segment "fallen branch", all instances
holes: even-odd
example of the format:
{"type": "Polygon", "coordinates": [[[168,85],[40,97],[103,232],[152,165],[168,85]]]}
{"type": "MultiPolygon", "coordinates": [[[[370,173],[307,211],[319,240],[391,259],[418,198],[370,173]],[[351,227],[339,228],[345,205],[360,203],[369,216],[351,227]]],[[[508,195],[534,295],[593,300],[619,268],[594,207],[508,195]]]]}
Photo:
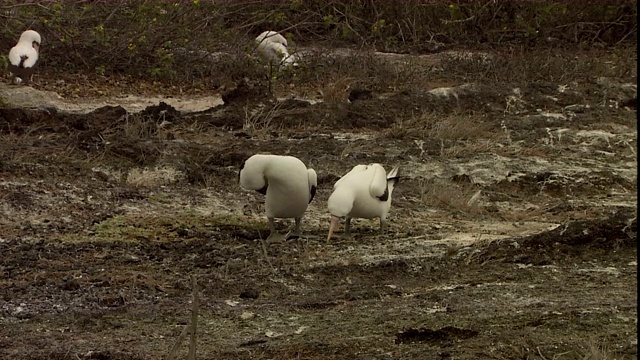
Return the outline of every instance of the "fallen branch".
{"type": "Polygon", "coordinates": [[[191,275],[192,287],[192,303],[191,330],[191,335],[190,342],[188,360],[195,360],[196,358],[197,329],[198,305],[198,292],[196,279],[194,275],[191,275]]]}
{"type": "Polygon", "coordinates": [[[197,327],[197,322],[199,303],[197,283],[194,275],[191,275],[192,289],[192,305],[191,324],[185,327],[174,343],[166,360],[173,360],[176,358],[178,350],[188,333],[190,333],[190,341],[188,357],[189,360],[196,360],[197,327]]]}
{"type": "Polygon", "coordinates": [[[473,15],[465,19],[455,20],[450,20],[440,19],[440,20],[443,24],[447,24],[461,23],[469,21],[475,19],[475,15],[473,15]]]}
{"type": "Polygon", "coordinates": [[[176,357],[179,348],[181,344],[186,337],[187,334],[190,330],[191,326],[186,326],[181,333],[172,347],[170,352],[168,356],[167,355],[167,360],[174,360],[176,357]]]}

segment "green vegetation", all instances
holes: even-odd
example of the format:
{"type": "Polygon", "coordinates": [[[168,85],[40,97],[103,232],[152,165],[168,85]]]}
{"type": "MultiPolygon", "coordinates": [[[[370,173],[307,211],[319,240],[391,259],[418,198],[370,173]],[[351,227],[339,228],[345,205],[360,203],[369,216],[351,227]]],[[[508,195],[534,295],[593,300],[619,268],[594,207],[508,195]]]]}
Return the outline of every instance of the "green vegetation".
{"type": "Polygon", "coordinates": [[[246,218],[232,215],[204,215],[191,210],[182,213],[165,216],[150,215],[149,217],[124,216],[120,215],[107,219],[93,226],[89,235],[83,236],[76,234],[69,234],[63,235],[62,241],[75,243],[80,242],[115,242],[123,244],[133,244],[150,241],[170,241],[180,238],[188,238],[198,234],[201,238],[203,233],[212,232],[211,228],[219,227],[266,230],[266,222],[253,221],[246,218]]]}
{"type": "Polygon", "coordinates": [[[373,46],[380,50],[433,51],[450,45],[527,46],[540,45],[558,48],[578,45],[595,46],[635,45],[637,36],[637,14],[636,1],[626,0],[614,2],[545,2],[532,0],[515,2],[488,1],[466,2],[457,0],[448,3],[413,0],[401,2],[316,0],[308,1],[295,0],[243,2],[215,1],[160,2],[156,1],[91,2],[81,1],[54,2],[48,1],[27,3],[11,0],[0,5],[6,24],[0,31],[0,43],[4,49],[10,48],[24,29],[33,28],[43,35],[43,66],[68,70],[93,71],[98,74],[120,73],[166,81],[188,81],[219,73],[220,68],[227,69],[231,76],[242,77],[251,71],[251,58],[246,56],[253,48],[253,38],[262,31],[269,29],[279,30],[290,39],[304,44],[351,45],[373,46]],[[231,57],[214,56],[219,51],[230,53],[231,57]]]}

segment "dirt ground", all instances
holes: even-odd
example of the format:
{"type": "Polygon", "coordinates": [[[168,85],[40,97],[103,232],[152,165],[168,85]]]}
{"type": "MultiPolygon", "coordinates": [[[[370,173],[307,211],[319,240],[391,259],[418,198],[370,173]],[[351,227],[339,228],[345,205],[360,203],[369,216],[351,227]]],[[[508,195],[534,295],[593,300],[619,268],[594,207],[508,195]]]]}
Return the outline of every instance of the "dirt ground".
{"type": "MultiPolygon", "coordinates": [[[[128,88],[108,88],[105,96],[72,96],[42,68],[32,87],[0,86],[8,106],[0,110],[0,359],[164,359],[192,317],[192,277],[197,281],[199,300],[197,351],[198,359],[637,359],[637,149],[636,86],[623,79],[590,76],[553,83],[504,84],[451,82],[378,92],[352,86],[343,91],[351,98],[320,102],[295,99],[276,101],[259,81],[245,80],[216,92],[182,95],[176,89],[140,90],[123,95],[128,88]],[[295,155],[318,172],[318,192],[303,220],[304,237],[280,243],[267,243],[268,228],[260,194],[238,188],[238,168],[249,155],[259,152],[295,155]],[[355,220],[353,239],[340,237],[326,243],[329,217],[325,206],[334,182],[356,164],[400,165],[402,178],[394,193],[388,233],[379,234],[377,221],[355,220]]],[[[179,347],[179,358],[186,358],[189,338],[179,347]]],[[[302,91],[281,84],[280,95],[302,91]]],[[[76,87],[79,79],[69,74],[65,86],[76,87]]],[[[284,219],[278,224],[284,229],[293,225],[284,219]]]]}

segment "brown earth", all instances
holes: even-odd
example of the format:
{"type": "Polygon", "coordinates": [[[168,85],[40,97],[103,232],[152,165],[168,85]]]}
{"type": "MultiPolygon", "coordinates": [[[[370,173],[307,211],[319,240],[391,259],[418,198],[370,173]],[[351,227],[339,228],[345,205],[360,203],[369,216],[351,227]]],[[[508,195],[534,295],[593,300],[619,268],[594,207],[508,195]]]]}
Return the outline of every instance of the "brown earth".
{"type": "MultiPolygon", "coordinates": [[[[383,94],[365,89],[350,89],[350,101],[311,102],[299,100],[275,101],[260,82],[242,81],[222,94],[225,105],[189,113],[160,102],[136,114],[118,106],[105,106],[84,114],[44,106],[0,107],[0,359],[164,359],[191,319],[192,275],[199,287],[198,359],[344,359],[348,358],[403,359],[637,359],[637,130],[634,88],[622,79],[593,79],[581,82],[513,84],[458,83],[452,88],[417,87],[383,94]],[[268,244],[262,239],[269,233],[259,194],[241,190],[237,184],[237,171],[244,158],[256,152],[295,155],[319,172],[319,190],[305,217],[303,238],[268,244]],[[395,192],[388,234],[378,234],[376,221],[355,220],[354,238],[325,241],[328,224],[326,202],[334,182],[355,164],[374,162],[400,166],[403,177],[395,192]]],[[[180,348],[179,356],[186,359],[187,341],[180,348]]]]}

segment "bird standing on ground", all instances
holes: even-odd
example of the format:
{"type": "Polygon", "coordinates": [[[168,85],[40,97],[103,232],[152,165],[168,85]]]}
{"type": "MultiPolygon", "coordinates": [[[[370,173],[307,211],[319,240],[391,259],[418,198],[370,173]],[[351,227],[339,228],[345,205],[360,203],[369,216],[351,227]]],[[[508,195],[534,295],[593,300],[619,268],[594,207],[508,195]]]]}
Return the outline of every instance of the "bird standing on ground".
{"type": "Polygon", "coordinates": [[[274,31],[265,31],[258,36],[255,40],[258,52],[263,59],[269,62],[270,66],[278,66],[280,69],[292,66],[297,67],[298,65],[294,55],[289,54],[287,40],[280,34],[274,31]]]}
{"type": "Polygon", "coordinates": [[[275,225],[275,218],[295,218],[295,228],[294,235],[301,236],[301,219],[308,205],[315,196],[317,185],[317,175],[315,171],[309,168],[299,159],[291,156],[267,155],[258,154],[252,156],[244,162],[240,169],[239,176],[240,186],[248,190],[255,190],[265,195],[265,205],[266,215],[270,225],[270,234],[268,240],[272,242],[282,241],[287,237],[276,232],[275,225]]]}
{"type": "Polygon", "coordinates": [[[329,241],[341,217],[345,217],[345,235],[350,237],[350,222],[352,218],[380,218],[380,231],[384,232],[386,219],[390,209],[393,190],[399,179],[398,173],[399,167],[395,167],[387,174],[381,164],[372,164],[368,165],[357,165],[335,183],[333,192],[328,200],[328,208],[331,215],[331,221],[327,241],[329,241]]]}
{"type": "Polygon", "coordinates": [[[34,69],[39,57],[39,49],[41,42],[41,36],[35,30],[27,30],[22,33],[18,42],[15,46],[10,49],[9,56],[9,63],[8,67],[13,77],[13,82],[17,84],[23,83],[28,84],[31,79],[34,69]]]}

